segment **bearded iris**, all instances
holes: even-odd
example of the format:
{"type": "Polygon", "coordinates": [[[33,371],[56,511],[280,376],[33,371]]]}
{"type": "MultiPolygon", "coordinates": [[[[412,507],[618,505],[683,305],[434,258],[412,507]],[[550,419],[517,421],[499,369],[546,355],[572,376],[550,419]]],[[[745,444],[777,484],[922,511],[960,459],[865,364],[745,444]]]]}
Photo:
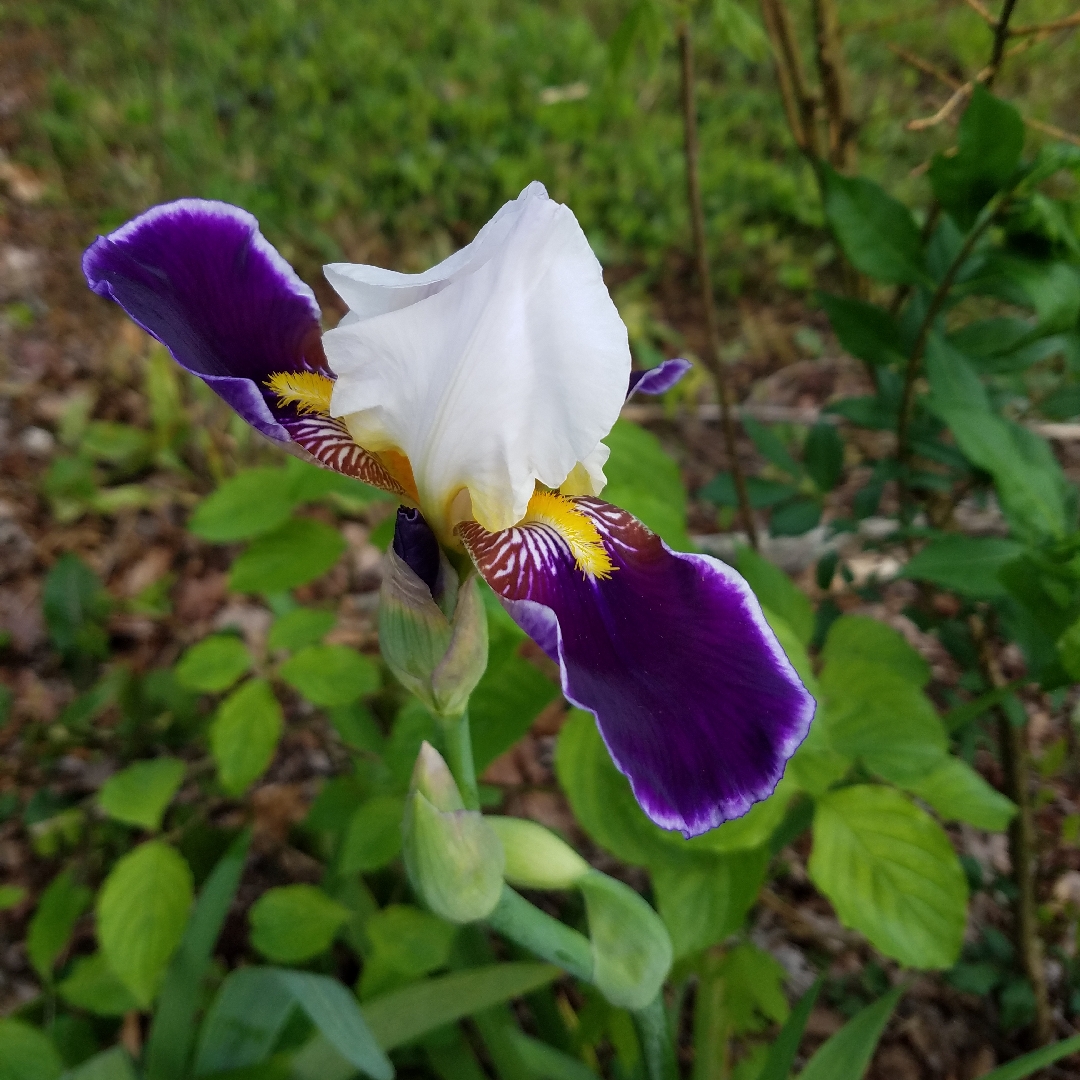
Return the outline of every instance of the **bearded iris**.
{"type": "Polygon", "coordinates": [[[469,245],[425,273],[412,276],[370,266],[333,263],[324,273],[350,310],[335,329],[321,335],[316,297],[261,234],[253,216],[228,204],[188,199],[154,208],[88,248],[83,267],[92,290],[113,300],[262,434],[303,449],[321,464],[391,492],[407,507],[412,538],[420,524],[444,550],[467,556],[516,621],[559,665],[564,696],[593,713],[613,758],[646,813],[660,826],[694,836],[739,815],[771,793],[809,726],[815,708],[742,578],[711,556],[674,552],[630,514],[601,500],[608,435],[629,392],[662,392],[684,372],[687,363],[675,360],[644,374],[632,372],[626,330],[603,283],[601,270],[574,215],[535,182],[500,210],[469,245]]]}

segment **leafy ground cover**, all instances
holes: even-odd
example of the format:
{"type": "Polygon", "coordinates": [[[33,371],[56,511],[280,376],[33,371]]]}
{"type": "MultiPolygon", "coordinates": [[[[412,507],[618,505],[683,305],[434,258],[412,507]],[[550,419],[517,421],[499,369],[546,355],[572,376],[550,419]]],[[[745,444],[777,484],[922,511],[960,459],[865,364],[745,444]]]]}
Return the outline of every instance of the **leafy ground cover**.
{"type": "MultiPolygon", "coordinates": [[[[198,1076],[239,1067],[325,1069],[324,1044],[358,1046],[327,1022],[326,977],[357,990],[368,1028],[401,1067],[457,1077],[481,1063],[502,1075],[635,1074],[642,1052],[625,1011],[551,972],[417,908],[400,872],[398,820],[420,740],[438,735],[378,662],[374,612],[391,507],[372,493],[270,451],[173,367],[161,350],[92,301],[76,270],[84,241],[148,203],[188,191],[243,202],[302,267],[341,255],[415,270],[443,255],[534,174],[574,206],[606,262],[640,362],[705,346],[686,257],[672,54],[633,41],[617,78],[608,46],[625,10],[550,6],[379,5],[357,22],[336,7],[93,4],[6,13],[3,61],[3,466],[0,491],[2,666],[3,1011],[47,1031],[62,1069],[116,1043],[153,1070],[177,1055],[166,1027],[146,1019],[156,997],[161,1017],[193,910],[222,929],[195,1012],[208,1017],[192,1065],[198,1076]],[[469,1026],[421,1032],[393,1027],[404,998],[501,959],[497,973],[450,987],[469,1026]],[[224,1052],[208,1032],[276,994],[281,1014],[262,1034],[269,1061],[224,1052]]],[[[999,282],[959,297],[948,336],[925,353],[932,407],[913,414],[919,469],[898,474],[893,433],[911,331],[893,288],[933,291],[986,203],[968,181],[988,154],[971,119],[972,151],[936,159],[936,193],[954,227],[925,230],[877,189],[834,176],[823,203],[787,132],[761,32],[747,10],[723,5],[703,26],[703,176],[735,385],[754,408],[739,446],[754,502],[774,538],[763,550],[798,582],[731,540],[735,489],[715,429],[695,415],[704,376],[663,407],[615,430],[609,494],[679,547],[695,543],[736,559],[826,705],[829,739],[800,757],[780,793],[745,820],[692,847],[658,833],[636,810],[586,717],[566,712],[545,659],[491,609],[491,664],[471,707],[487,809],[537,820],[567,835],[594,864],[649,894],[671,934],[698,1075],[764,1076],[769,1037],[823,972],[800,1047],[803,1062],[852,1015],[877,1037],[889,986],[910,974],[870,1076],[974,1077],[1030,1048],[1036,998],[1013,939],[1017,879],[1005,833],[1013,812],[994,707],[1031,753],[1036,902],[1057,1037],[1069,1035],[1080,998],[1074,943],[1080,862],[1073,677],[1043,676],[1069,652],[1076,591],[1069,503],[1053,476],[1077,480],[1078,444],[1058,438],[1026,474],[987,452],[972,424],[1066,421],[1075,415],[1076,290],[1067,169],[990,234],[999,282]],[[821,307],[804,292],[811,283],[842,292],[840,250],[873,285],[821,307]],[[998,604],[1008,633],[978,635],[998,604]],[[925,515],[904,517],[905,483],[925,515]]],[[[879,81],[864,77],[888,56],[870,25],[877,8],[846,11],[867,171],[914,205],[929,181],[908,172],[958,140],[955,129],[900,135],[896,111],[931,112],[942,96],[895,61],[879,81]]],[[[976,15],[958,6],[898,23],[893,43],[973,68],[987,52],[976,15]]],[[[1023,106],[1061,124],[1072,54],[1068,39],[1047,42],[1026,71],[1023,106]]],[[[583,925],[582,899],[535,895],[570,924],[583,925]]],[[[990,199],[1011,181],[1011,166],[988,178],[990,199]]],[[[1031,21],[1062,13],[1032,4],[1031,21]]],[[[376,1054],[352,1063],[377,1075],[376,1054]]]]}

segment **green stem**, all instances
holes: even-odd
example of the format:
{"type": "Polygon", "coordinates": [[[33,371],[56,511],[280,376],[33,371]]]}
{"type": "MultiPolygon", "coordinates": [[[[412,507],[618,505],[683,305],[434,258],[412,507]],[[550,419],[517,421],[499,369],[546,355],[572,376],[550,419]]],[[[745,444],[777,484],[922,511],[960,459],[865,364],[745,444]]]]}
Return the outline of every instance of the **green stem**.
{"type": "Polygon", "coordinates": [[[439,717],[439,723],[442,731],[447,762],[457,784],[466,808],[470,810],[478,810],[480,806],[477,780],[472,747],[468,713],[467,709],[457,716],[439,717]]]}
{"type": "Polygon", "coordinates": [[[648,1080],[677,1080],[678,1068],[661,991],[647,1007],[632,1014],[645,1060],[648,1080]]]}
{"type": "Polygon", "coordinates": [[[505,884],[499,901],[486,921],[493,929],[534,954],[562,968],[572,975],[586,982],[593,980],[593,962],[591,944],[586,937],[543,912],[505,884]]]}

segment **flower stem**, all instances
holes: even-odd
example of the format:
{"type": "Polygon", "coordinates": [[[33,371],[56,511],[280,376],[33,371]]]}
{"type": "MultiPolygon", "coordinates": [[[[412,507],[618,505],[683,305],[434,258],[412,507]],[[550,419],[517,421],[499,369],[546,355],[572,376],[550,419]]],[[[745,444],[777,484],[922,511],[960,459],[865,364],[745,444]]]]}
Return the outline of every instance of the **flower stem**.
{"type": "Polygon", "coordinates": [[[496,906],[486,920],[493,929],[534,954],[562,968],[570,974],[586,982],[593,980],[593,961],[591,944],[586,937],[543,912],[505,884],[502,893],[496,906]]]}
{"type": "Polygon", "coordinates": [[[456,716],[439,717],[439,724],[442,732],[447,763],[453,775],[467,809],[477,811],[480,807],[479,794],[472,747],[467,707],[462,713],[456,716]]]}
{"type": "Polygon", "coordinates": [[[661,991],[646,1008],[633,1013],[633,1018],[644,1056],[648,1080],[677,1080],[678,1072],[670,1030],[661,991]]]}

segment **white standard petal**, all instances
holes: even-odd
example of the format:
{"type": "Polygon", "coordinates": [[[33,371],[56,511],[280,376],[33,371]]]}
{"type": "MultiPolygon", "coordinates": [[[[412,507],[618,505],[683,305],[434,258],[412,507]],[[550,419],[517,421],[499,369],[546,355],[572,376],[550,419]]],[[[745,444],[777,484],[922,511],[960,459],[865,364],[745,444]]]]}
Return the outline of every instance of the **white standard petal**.
{"type": "MultiPolygon", "coordinates": [[[[340,326],[323,337],[328,360],[337,375],[331,412],[344,418],[356,441],[371,451],[398,449],[409,457],[424,515],[446,539],[462,504],[459,492],[468,491],[472,517],[491,532],[509,527],[523,518],[537,481],[556,490],[581,461],[600,465],[598,445],[619,416],[629,375],[630,359],[626,330],[604,284],[601,269],[570,209],[549,199],[541,185],[533,184],[498,213],[470,246],[425,275],[397,277],[408,283],[389,288],[412,292],[412,299],[340,326]]],[[[357,295],[373,305],[375,273],[362,283],[357,267],[351,282],[368,290],[357,295]]]]}

